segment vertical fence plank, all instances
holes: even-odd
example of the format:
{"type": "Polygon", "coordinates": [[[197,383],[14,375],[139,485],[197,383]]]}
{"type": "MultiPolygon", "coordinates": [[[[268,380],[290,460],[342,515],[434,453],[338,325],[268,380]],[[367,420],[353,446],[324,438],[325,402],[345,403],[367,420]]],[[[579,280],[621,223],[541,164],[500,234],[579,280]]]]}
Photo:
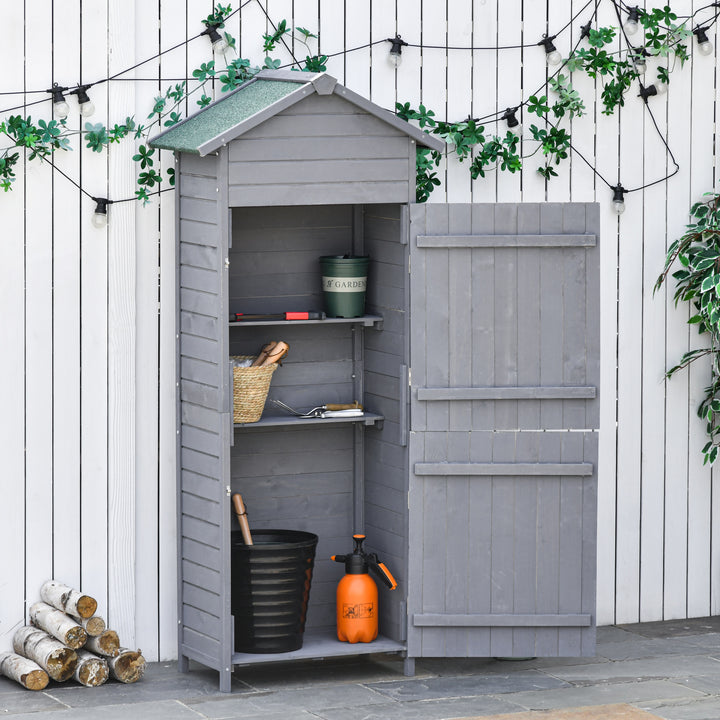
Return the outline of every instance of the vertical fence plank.
{"type": "MultiPolygon", "coordinates": [[[[465,49],[449,49],[447,55],[447,105],[448,121],[459,122],[471,115],[471,93],[467,90],[472,87],[472,66],[470,62],[470,51],[465,49]]],[[[469,48],[473,39],[472,4],[471,0],[453,0],[451,10],[449,3],[447,42],[450,47],[469,48]]],[[[453,198],[453,202],[463,203],[471,201],[471,179],[469,175],[470,159],[460,162],[454,157],[448,164],[447,177],[447,196],[453,198]]]]}
{"type": "MultiPolygon", "coordinates": [[[[422,14],[421,41],[423,46],[421,57],[421,99],[425,107],[432,109],[440,120],[455,120],[448,117],[447,94],[447,51],[443,48],[447,47],[447,10],[446,5],[435,0],[422,0],[421,10],[422,14]]],[[[449,163],[455,161],[444,157],[437,169],[437,174],[442,183],[431,195],[429,202],[447,202],[447,168],[449,163]]],[[[417,6],[415,12],[419,12],[417,6]]]]}
{"type": "MultiPolygon", "coordinates": [[[[108,613],[110,622],[127,644],[135,645],[135,610],[136,582],[135,571],[136,547],[135,392],[129,393],[124,388],[136,388],[136,257],[134,233],[136,208],[134,202],[124,202],[112,206],[108,234],[108,358],[109,393],[108,398],[108,559],[109,590],[108,613]]],[[[108,66],[110,73],[132,66],[135,59],[134,35],[135,23],[135,8],[125,2],[110,2],[107,18],[97,17],[95,26],[107,23],[109,44],[111,49],[108,66]]],[[[134,151],[129,143],[112,148],[108,155],[109,189],[113,197],[132,198],[134,191],[134,167],[131,159],[134,151]]],[[[111,84],[108,93],[108,103],[114,117],[125,117],[133,114],[135,106],[133,83],[119,82],[111,84]]]]}
{"type": "MultiPolygon", "coordinates": [[[[39,599],[39,588],[44,581],[53,575],[53,539],[54,531],[53,500],[54,445],[53,438],[53,342],[52,323],[38,322],[38,318],[52,317],[53,297],[52,283],[53,277],[52,213],[34,211],[44,199],[52,195],[52,177],[48,166],[36,162],[26,166],[25,189],[29,209],[25,217],[25,311],[26,361],[25,365],[26,475],[25,600],[30,603],[39,599]]],[[[25,46],[35,48],[25,64],[25,83],[28,91],[48,87],[51,80],[52,2],[45,0],[25,23],[25,46]]],[[[28,109],[27,114],[47,113],[45,105],[28,109]]],[[[28,101],[35,101],[38,96],[30,94],[28,101]]],[[[20,85],[22,74],[14,80],[20,85]]],[[[70,528],[67,538],[74,533],[70,528]]]]}
{"type": "MultiPolygon", "coordinates": [[[[14,630],[25,623],[24,590],[26,504],[25,433],[25,309],[24,287],[25,277],[25,253],[24,200],[22,171],[19,167],[14,190],[2,198],[4,240],[0,245],[0,307],[5,309],[3,324],[4,347],[0,357],[0,370],[4,408],[0,416],[0,435],[3,439],[3,474],[0,483],[3,499],[0,509],[0,542],[5,549],[2,561],[3,586],[0,595],[0,651],[11,648],[14,630]]],[[[0,46],[0,60],[4,69],[0,82],[0,91],[10,93],[22,88],[22,79],[25,51],[25,36],[19,31],[24,21],[22,5],[13,3],[0,5],[0,21],[3,27],[14,29],[0,46]]],[[[1,107],[12,107],[23,102],[23,95],[3,95],[1,107]]]]}
{"type": "MultiPolygon", "coordinates": [[[[96,204],[81,192],[75,208],[80,247],[80,299],[79,304],[80,332],[81,382],[80,412],[81,416],[80,441],[81,449],[80,550],[81,586],[98,600],[99,612],[108,613],[108,389],[110,379],[108,375],[108,265],[107,232],[93,227],[91,219],[96,204]]],[[[79,13],[75,27],[77,50],[80,56],[75,72],[82,72],[83,82],[108,77],[106,33],[95,32],[98,23],[106,24],[106,16],[102,8],[97,7],[85,14],[85,24],[81,25],[79,13]]],[[[77,155],[74,177],[88,193],[97,197],[108,197],[107,155],[92,152],[78,142],[72,155],[77,155]]],[[[87,120],[95,123],[107,120],[107,85],[92,87],[89,92],[97,113],[87,120]]],[[[78,12],[86,10],[85,3],[78,3],[78,12]]],[[[63,19],[59,14],[57,23],[58,29],[63,19]]],[[[75,114],[75,123],[81,119],[75,114]]]]}
{"type": "MultiPolygon", "coordinates": [[[[546,80],[549,71],[543,47],[536,45],[547,30],[546,6],[541,3],[524,3],[523,8],[523,25],[522,42],[527,46],[522,48],[522,100],[526,100],[533,95],[540,97],[549,95],[546,80]]],[[[538,167],[544,165],[545,159],[541,152],[535,153],[538,144],[532,139],[531,126],[545,128],[545,122],[536,115],[523,108],[522,117],[524,127],[522,148],[524,157],[522,181],[522,199],[526,202],[543,202],[546,198],[546,181],[538,171],[538,167]]],[[[565,51],[567,40],[566,36],[562,35],[557,43],[565,51]]],[[[508,100],[517,105],[519,100],[508,100]]]]}
{"type": "MultiPolygon", "coordinates": [[[[691,413],[689,427],[688,527],[692,529],[688,537],[687,612],[689,616],[704,616],[710,613],[710,580],[713,569],[710,564],[712,492],[712,476],[710,467],[703,464],[701,450],[707,441],[704,421],[698,418],[695,412],[705,393],[705,388],[710,382],[710,362],[700,362],[689,367],[689,398],[691,413]]],[[[690,158],[691,175],[690,182],[690,204],[694,202],[713,187],[715,175],[714,158],[707,151],[714,139],[715,120],[712,103],[712,94],[707,91],[713,86],[716,69],[715,56],[705,57],[697,51],[697,42],[692,38],[692,100],[695,105],[691,120],[691,136],[693,140],[690,158]]],[[[691,347],[705,347],[707,343],[691,330],[691,347]]],[[[706,10],[700,17],[713,18],[706,10]]],[[[697,9],[703,6],[695,1],[692,8],[697,9]]]]}
{"type": "MultiPolygon", "coordinates": [[[[348,30],[345,20],[345,8],[344,3],[339,3],[332,0],[320,0],[319,17],[319,30],[320,38],[319,43],[320,53],[328,55],[327,71],[342,84],[346,84],[345,79],[345,55],[344,51],[347,47],[346,36],[348,30]]],[[[305,21],[298,16],[297,21],[302,27],[308,27],[301,24],[305,21]]],[[[378,48],[387,50],[387,48],[381,43],[378,48]]],[[[389,21],[386,29],[391,30],[391,25],[389,21]]],[[[308,29],[314,32],[313,27],[308,29]]]]}
{"type": "MultiPolygon", "coordinates": [[[[151,648],[146,656],[150,662],[158,659],[159,545],[158,447],[158,288],[159,256],[158,209],[159,197],[154,197],[146,207],[139,207],[135,217],[136,255],[136,357],[135,368],[136,398],[135,421],[136,475],[139,480],[136,486],[136,526],[135,541],[138,549],[135,568],[136,592],[134,607],[136,643],[141,648],[151,648]]],[[[161,24],[158,14],[149,12],[135,18],[135,58],[144,59],[157,55],[159,49],[172,46],[181,39],[172,30],[179,25],[185,38],[184,19],[175,12],[174,17],[181,21],[165,19],[161,24]]],[[[164,94],[168,86],[176,84],[170,79],[136,84],[134,97],[136,117],[146,118],[153,106],[153,97],[164,94]]],[[[163,58],[146,63],[137,70],[138,77],[172,77],[163,58]]],[[[156,151],[155,156],[160,155],[164,151],[156,151]]],[[[130,169],[135,174],[137,165],[130,169]]]]}
{"type": "MultiPolygon", "coordinates": [[[[53,364],[53,447],[54,469],[53,500],[55,521],[65,526],[81,527],[82,519],[81,440],[81,315],[79,311],[81,294],[81,236],[79,207],[81,191],[56,171],[53,178],[53,303],[52,308],[53,364]]],[[[56,50],[61,36],[63,51],[53,54],[53,79],[63,86],[78,82],[80,67],[80,27],[73,22],[67,28],[63,19],[80,17],[80,4],[78,0],[64,4],[61,17],[58,8],[54,7],[53,32],[56,50]]],[[[81,532],[56,533],[53,551],[54,576],[76,588],[81,584],[81,532]]],[[[52,160],[64,173],[74,178],[79,177],[80,152],[57,152],[52,160]]],[[[74,111],[72,122],[80,120],[71,98],[69,102],[74,111]]],[[[49,105],[41,112],[49,117],[52,111],[49,105]]]]}

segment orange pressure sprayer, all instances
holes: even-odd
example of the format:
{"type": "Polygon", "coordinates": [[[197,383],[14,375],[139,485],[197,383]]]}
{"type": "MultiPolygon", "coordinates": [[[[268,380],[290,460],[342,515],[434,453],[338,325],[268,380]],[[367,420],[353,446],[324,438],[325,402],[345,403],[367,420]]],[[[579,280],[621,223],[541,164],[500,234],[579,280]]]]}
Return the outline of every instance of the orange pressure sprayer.
{"type": "Polygon", "coordinates": [[[397,583],[387,567],[379,561],[376,553],[366,553],[362,547],[366,535],[354,534],[354,551],[347,555],[334,555],[331,559],[345,564],[346,575],[340,581],[337,588],[337,632],[339,640],[352,643],[363,642],[370,642],[376,638],[378,633],[378,592],[376,583],[369,575],[369,567],[391,591],[397,587],[397,583]]]}

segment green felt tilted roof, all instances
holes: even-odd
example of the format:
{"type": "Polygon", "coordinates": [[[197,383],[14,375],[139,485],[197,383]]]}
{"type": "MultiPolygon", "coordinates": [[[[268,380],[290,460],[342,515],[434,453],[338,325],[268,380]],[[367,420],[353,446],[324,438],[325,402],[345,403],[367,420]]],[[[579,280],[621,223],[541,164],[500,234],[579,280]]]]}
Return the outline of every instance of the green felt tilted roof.
{"type": "Polygon", "coordinates": [[[286,81],[257,79],[166,131],[151,141],[151,146],[159,148],[199,154],[199,148],[228,129],[238,124],[302,87],[302,83],[286,81]]]}

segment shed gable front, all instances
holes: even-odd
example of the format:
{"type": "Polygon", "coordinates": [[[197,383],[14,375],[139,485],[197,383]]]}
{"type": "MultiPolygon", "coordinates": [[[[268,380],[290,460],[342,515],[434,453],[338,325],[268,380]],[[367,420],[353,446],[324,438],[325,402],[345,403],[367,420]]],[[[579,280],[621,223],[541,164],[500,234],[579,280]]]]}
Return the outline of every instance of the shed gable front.
{"type": "Polygon", "coordinates": [[[405,133],[336,94],[324,95],[313,94],[277,114],[229,143],[229,198],[231,206],[299,205],[335,203],[405,203],[413,201],[415,180],[415,141],[405,133]]]}

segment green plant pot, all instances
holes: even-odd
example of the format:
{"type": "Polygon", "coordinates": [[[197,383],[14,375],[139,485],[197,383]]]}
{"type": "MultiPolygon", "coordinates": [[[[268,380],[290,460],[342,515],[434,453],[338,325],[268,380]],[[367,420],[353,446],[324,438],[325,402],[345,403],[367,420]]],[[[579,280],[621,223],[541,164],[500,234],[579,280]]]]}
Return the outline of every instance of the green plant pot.
{"type": "Polygon", "coordinates": [[[345,318],[360,317],[365,314],[365,302],[369,261],[369,256],[324,256],[320,258],[323,291],[325,310],[328,317],[340,317],[345,318]]]}

